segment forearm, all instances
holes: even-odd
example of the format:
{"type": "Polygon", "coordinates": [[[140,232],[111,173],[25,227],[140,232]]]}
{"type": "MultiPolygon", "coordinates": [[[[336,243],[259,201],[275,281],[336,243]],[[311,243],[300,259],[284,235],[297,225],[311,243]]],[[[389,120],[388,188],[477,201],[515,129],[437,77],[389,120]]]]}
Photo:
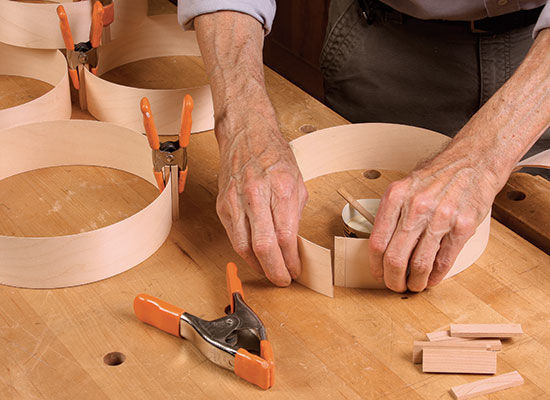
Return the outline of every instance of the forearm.
{"type": "Polygon", "coordinates": [[[494,183],[497,188],[505,183],[511,171],[524,154],[543,133],[550,123],[550,29],[545,29],[538,35],[527,56],[514,74],[472,118],[456,137],[446,151],[451,153],[459,147],[468,153],[463,155],[467,158],[480,157],[480,168],[486,168],[494,177],[494,183]]]}
{"type": "Polygon", "coordinates": [[[215,117],[215,131],[220,151],[220,164],[216,210],[236,252],[252,267],[279,286],[288,286],[293,278],[299,276],[301,268],[297,238],[300,215],[307,200],[307,192],[290,146],[280,133],[274,110],[265,89],[262,58],[263,28],[257,20],[247,15],[234,12],[217,12],[200,16],[195,19],[195,28],[212,89],[215,117]]]}
{"type": "Polygon", "coordinates": [[[245,115],[249,119],[246,125],[271,126],[271,130],[278,131],[276,117],[265,88],[262,54],[264,31],[262,25],[255,19],[245,14],[228,11],[200,15],[195,20],[197,35],[212,90],[215,117],[217,126],[216,135],[221,149],[225,148],[243,128],[239,123],[239,118],[245,115]]]}

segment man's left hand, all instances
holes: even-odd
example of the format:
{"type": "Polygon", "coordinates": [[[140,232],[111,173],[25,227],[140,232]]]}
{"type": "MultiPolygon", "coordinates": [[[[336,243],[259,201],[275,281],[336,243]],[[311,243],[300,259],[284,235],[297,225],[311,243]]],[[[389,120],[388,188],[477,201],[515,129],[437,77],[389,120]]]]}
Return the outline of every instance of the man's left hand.
{"type": "Polygon", "coordinates": [[[369,243],[371,273],[379,280],[384,281],[387,287],[396,292],[403,292],[408,289],[417,292],[439,283],[451,268],[460,251],[489,211],[492,203],[500,187],[499,181],[489,169],[484,167],[481,157],[472,150],[458,144],[448,148],[425,165],[415,170],[405,178],[390,184],[383,196],[369,243]]]}
{"type": "Polygon", "coordinates": [[[505,183],[517,162],[550,125],[550,28],[540,31],[526,57],[514,74],[481,108],[467,123],[443,152],[405,178],[390,185],[382,199],[370,239],[370,263],[372,273],[394,291],[420,291],[441,281],[450,269],[463,246],[489,211],[495,196],[505,183]]]}

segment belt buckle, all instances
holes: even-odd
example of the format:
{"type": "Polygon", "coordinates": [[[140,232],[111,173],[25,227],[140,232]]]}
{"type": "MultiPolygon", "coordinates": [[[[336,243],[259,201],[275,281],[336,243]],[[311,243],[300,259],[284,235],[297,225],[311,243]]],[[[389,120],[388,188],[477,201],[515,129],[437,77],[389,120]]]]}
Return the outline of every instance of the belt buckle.
{"type": "Polygon", "coordinates": [[[478,21],[470,21],[470,31],[473,33],[480,33],[478,34],[485,33],[489,33],[489,31],[484,30],[476,28],[475,23],[478,21]]]}

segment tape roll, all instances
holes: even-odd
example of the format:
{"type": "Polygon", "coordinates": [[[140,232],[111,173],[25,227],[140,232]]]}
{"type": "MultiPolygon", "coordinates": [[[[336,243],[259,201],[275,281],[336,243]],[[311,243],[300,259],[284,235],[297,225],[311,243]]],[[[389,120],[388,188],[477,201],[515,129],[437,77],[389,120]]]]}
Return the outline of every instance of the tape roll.
{"type": "MultiPolygon", "coordinates": [[[[54,288],[78,285],[101,280],[125,271],[145,260],[157,250],[166,239],[172,225],[171,200],[171,190],[164,190],[154,201],[137,213],[119,222],[96,230],[70,235],[51,237],[24,237],[0,236],[0,283],[13,286],[32,288],[54,288]]],[[[146,138],[131,130],[110,124],[94,121],[66,120],[45,122],[24,125],[0,132],[2,143],[0,147],[0,180],[16,174],[40,168],[65,165],[88,165],[108,167],[126,171],[155,184],[152,171],[151,151],[146,138]]]]}
{"type": "Polygon", "coordinates": [[[66,59],[59,50],[37,50],[22,48],[0,43],[0,75],[11,75],[32,78],[51,84],[53,88],[43,95],[29,102],[10,108],[0,110],[0,129],[5,129],[19,125],[40,121],[67,119],[71,118],[71,104],[66,59]]]}

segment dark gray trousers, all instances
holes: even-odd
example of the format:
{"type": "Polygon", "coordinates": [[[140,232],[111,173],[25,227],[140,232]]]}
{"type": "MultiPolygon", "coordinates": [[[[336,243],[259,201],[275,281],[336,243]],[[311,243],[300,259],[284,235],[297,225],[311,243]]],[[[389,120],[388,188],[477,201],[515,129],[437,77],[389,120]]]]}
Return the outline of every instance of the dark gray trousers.
{"type": "MultiPolygon", "coordinates": [[[[463,127],[470,118],[510,77],[526,55],[533,41],[531,37],[533,26],[522,28],[499,34],[473,34],[467,26],[437,21],[424,21],[412,18],[400,18],[397,12],[376,12],[373,24],[367,23],[356,0],[331,0],[327,35],[321,57],[321,67],[324,77],[326,103],[337,112],[352,122],[392,122],[422,127],[453,136],[463,127]]],[[[527,154],[533,154],[550,148],[550,130],[543,135],[527,154]]]]}

